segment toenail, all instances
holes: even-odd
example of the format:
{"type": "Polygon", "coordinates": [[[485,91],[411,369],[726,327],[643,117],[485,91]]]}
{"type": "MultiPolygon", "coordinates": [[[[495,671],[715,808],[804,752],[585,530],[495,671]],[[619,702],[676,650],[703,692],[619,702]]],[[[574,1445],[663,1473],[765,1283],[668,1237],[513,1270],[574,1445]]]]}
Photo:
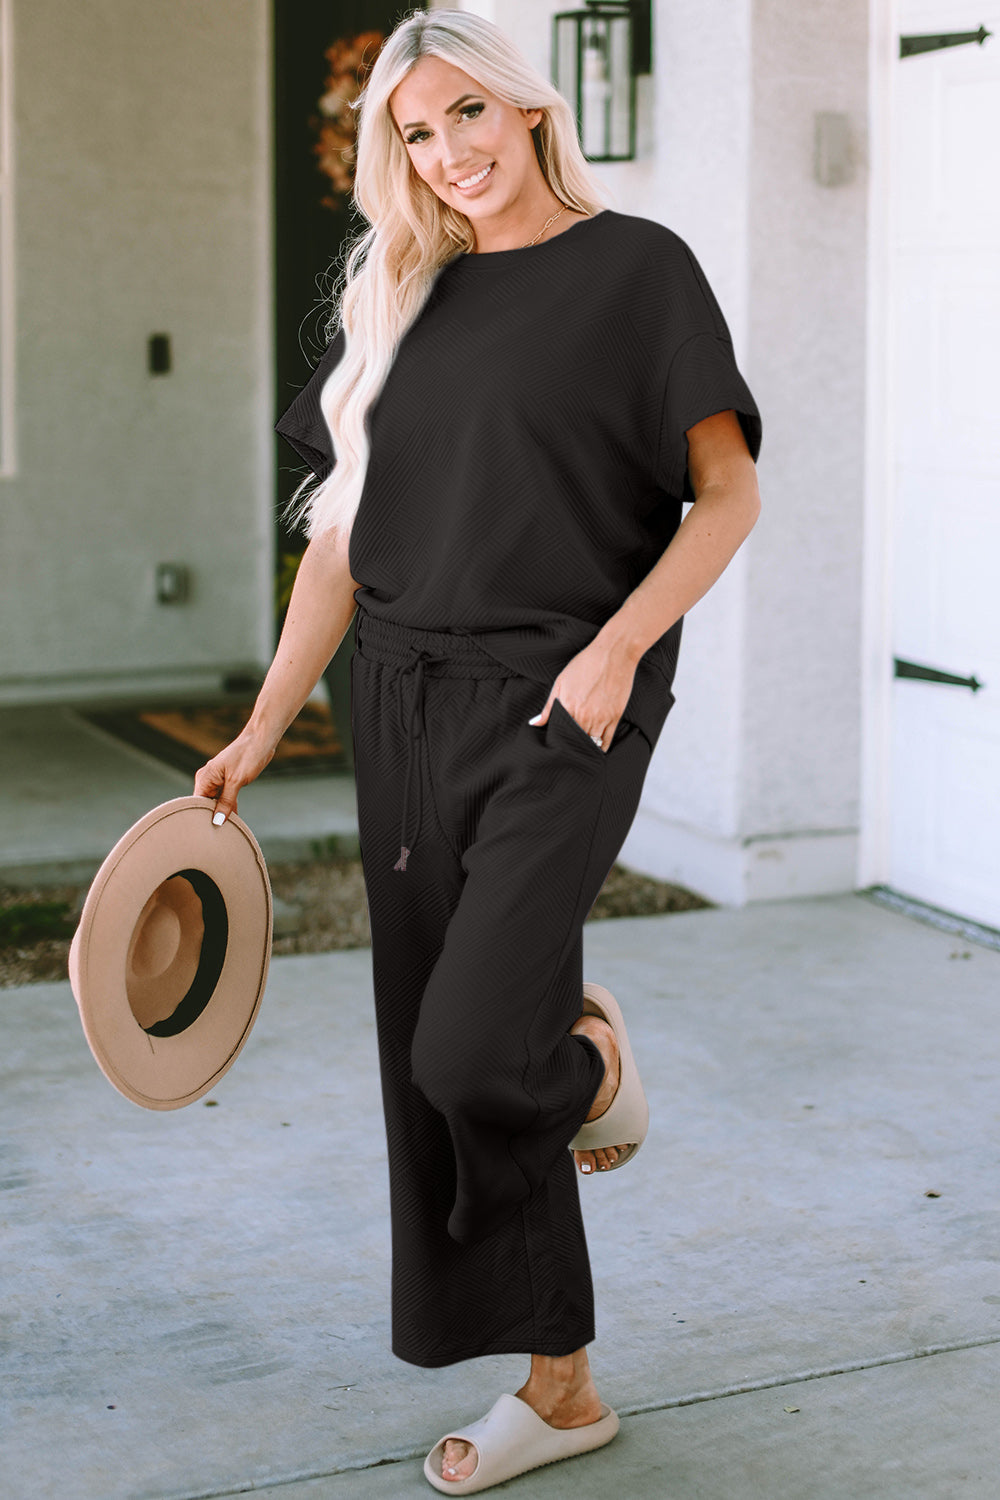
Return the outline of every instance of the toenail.
{"type": "Polygon", "coordinates": [[[581,1164],[581,1170],[583,1173],[587,1173],[591,1172],[592,1168],[590,1164],[581,1164]]]}

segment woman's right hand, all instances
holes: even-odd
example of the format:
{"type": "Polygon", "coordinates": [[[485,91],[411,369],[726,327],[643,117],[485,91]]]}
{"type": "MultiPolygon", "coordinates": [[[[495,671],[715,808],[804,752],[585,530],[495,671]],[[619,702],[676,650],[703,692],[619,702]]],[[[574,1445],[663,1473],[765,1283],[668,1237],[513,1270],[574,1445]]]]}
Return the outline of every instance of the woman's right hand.
{"type": "Polygon", "coordinates": [[[216,810],[213,821],[220,823],[231,813],[236,813],[239,792],[256,778],[272,759],[277,748],[276,744],[265,743],[247,726],[237,738],[200,768],[195,774],[194,795],[216,799],[216,810]]]}
{"type": "Polygon", "coordinates": [[[222,822],[237,809],[238,793],[261,773],[274,756],[278,743],[301,709],[343,639],[358,607],[354,594],[360,586],[350,575],[346,539],[341,543],[339,527],[320,532],[309,543],[300,561],[278,647],[246,726],[230,744],[197,770],[193,792],[216,801],[215,821],[222,822]]]}

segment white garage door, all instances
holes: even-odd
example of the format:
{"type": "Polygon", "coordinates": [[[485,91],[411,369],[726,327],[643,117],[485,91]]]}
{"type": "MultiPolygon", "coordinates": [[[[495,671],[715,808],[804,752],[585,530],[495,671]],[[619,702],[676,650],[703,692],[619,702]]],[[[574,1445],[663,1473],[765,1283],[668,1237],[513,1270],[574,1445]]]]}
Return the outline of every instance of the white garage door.
{"type": "Polygon", "coordinates": [[[893,702],[889,881],[895,890],[1000,928],[1000,9],[971,0],[899,0],[900,34],[976,32],[981,24],[995,34],[982,44],[966,44],[901,58],[894,63],[891,407],[895,431],[895,484],[893,528],[893,702]]]}

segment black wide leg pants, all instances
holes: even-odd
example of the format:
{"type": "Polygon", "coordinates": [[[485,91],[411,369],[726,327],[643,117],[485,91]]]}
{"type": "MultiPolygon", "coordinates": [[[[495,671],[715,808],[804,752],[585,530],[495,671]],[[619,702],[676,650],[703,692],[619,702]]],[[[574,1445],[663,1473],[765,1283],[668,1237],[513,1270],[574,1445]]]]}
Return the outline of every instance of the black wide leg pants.
{"type": "Polygon", "coordinates": [[[582,1010],[582,927],[634,819],[652,749],[639,727],[623,718],[608,750],[600,749],[557,699],[544,727],[526,722],[542,709],[549,690],[506,669],[466,635],[394,626],[360,610],[350,673],[360,843],[371,928],[375,1006],[388,1151],[392,1241],[392,1350],[401,1359],[426,1368],[507,1351],[565,1356],[595,1338],[593,1290],[570,1141],[586,1117],[604,1075],[600,1052],[588,1039],[568,1034],[582,1010]]]}

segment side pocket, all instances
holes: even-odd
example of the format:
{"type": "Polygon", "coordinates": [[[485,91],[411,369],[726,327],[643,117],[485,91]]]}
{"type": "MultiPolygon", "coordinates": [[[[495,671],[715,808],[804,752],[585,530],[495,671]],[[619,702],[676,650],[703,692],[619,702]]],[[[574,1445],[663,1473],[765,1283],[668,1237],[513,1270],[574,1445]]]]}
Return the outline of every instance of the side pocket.
{"type": "Polygon", "coordinates": [[[610,747],[598,746],[587,731],[577,721],[557,696],[553,701],[553,710],[558,709],[561,716],[571,727],[574,736],[594,755],[603,757],[629,733],[636,728],[631,721],[623,717],[619,720],[610,747]]]}

